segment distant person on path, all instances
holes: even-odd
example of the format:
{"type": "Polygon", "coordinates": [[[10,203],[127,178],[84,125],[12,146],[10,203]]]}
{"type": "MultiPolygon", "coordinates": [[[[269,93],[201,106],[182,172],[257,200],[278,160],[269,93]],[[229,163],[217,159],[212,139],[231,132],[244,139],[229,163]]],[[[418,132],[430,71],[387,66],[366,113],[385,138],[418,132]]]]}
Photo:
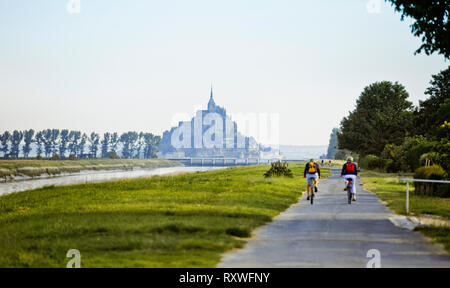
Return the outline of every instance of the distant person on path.
{"type": "Polygon", "coordinates": [[[330,159],[329,162],[329,167],[331,168],[332,161],[330,159]]]}
{"type": "Polygon", "coordinates": [[[311,192],[314,186],[314,188],[315,192],[319,192],[318,191],[317,187],[318,179],[320,179],[320,169],[318,164],[316,163],[314,158],[311,158],[309,162],[306,165],[304,171],[304,178],[307,178],[307,200],[310,200],[310,190],[311,192]]]}
{"type": "MultiPolygon", "coordinates": [[[[351,193],[353,194],[353,201],[356,201],[356,192],[355,183],[358,172],[356,163],[353,163],[353,159],[352,157],[348,157],[347,159],[347,163],[344,164],[341,173],[341,177],[345,179],[351,178],[354,184],[352,185],[352,189],[351,193]]],[[[345,187],[344,192],[346,189],[345,187]]]]}
{"type": "Polygon", "coordinates": [[[321,162],[321,166],[322,168],[324,164],[324,160],[322,158],[321,162]]]}

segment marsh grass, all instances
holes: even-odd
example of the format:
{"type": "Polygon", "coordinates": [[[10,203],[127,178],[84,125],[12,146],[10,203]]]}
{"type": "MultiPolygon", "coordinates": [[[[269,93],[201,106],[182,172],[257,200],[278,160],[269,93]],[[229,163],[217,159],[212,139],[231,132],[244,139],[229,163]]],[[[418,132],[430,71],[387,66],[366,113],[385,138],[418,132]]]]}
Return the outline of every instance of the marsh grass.
{"type": "Polygon", "coordinates": [[[5,179],[9,177],[12,177],[14,175],[12,171],[8,169],[2,168],[0,168],[0,178],[4,178],[5,179]]]}
{"type": "Polygon", "coordinates": [[[295,178],[282,177],[265,179],[263,175],[269,165],[237,167],[207,172],[200,172],[170,176],[159,176],[110,182],[45,188],[0,196],[0,267],[65,267],[68,260],[65,255],[68,250],[73,248],[81,251],[82,267],[214,267],[220,260],[220,255],[225,251],[243,246],[244,240],[257,227],[266,223],[297,200],[306,185],[303,175],[303,164],[290,164],[295,178]]]}
{"type": "Polygon", "coordinates": [[[136,167],[139,168],[147,168],[170,167],[180,165],[178,162],[171,161],[163,159],[85,159],[81,160],[62,160],[58,161],[48,160],[0,160],[0,178],[6,179],[16,176],[27,176],[32,178],[44,175],[48,175],[51,176],[68,173],[76,173],[85,170],[91,170],[95,171],[102,170],[131,170],[136,167]]]}

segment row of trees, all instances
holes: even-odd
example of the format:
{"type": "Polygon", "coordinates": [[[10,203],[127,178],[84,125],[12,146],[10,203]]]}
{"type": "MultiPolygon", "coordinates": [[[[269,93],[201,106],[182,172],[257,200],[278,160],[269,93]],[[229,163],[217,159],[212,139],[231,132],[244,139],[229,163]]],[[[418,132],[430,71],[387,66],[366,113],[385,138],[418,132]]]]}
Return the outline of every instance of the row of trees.
{"type": "Polygon", "coordinates": [[[402,84],[385,81],[373,83],[364,89],[356,103],[356,108],[343,118],[339,129],[333,129],[330,139],[329,153],[334,153],[331,158],[342,158],[349,154],[357,155],[361,163],[369,168],[380,168],[389,172],[406,171],[413,171],[428,161],[442,166],[449,176],[450,174],[450,67],[431,78],[430,86],[424,93],[430,97],[424,101],[420,101],[418,107],[414,107],[408,99],[408,94],[402,84]]]}
{"type": "MultiPolygon", "coordinates": [[[[414,107],[408,99],[408,94],[402,84],[385,81],[375,83],[365,88],[357,101],[355,110],[342,120],[339,129],[335,128],[332,132],[327,157],[332,158],[342,158],[347,155],[358,156],[361,163],[378,168],[384,168],[390,172],[405,170],[413,170],[422,164],[433,162],[443,167],[448,177],[450,173],[450,66],[447,69],[432,77],[431,85],[424,93],[430,97],[426,100],[419,102],[419,107],[414,107]]],[[[450,6],[450,0],[431,0],[427,1],[417,0],[385,0],[391,3],[396,12],[400,12],[402,21],[409,17],[412,21],[411,30],[413,35],[421,38],[423,44],[416,50],[416,54],[423,52],[428,55],[436,53],[443,55],[445,59],[450,59],[450,26],[449,22],[450,6]]]]}
{"type": "Polygon", "coordinates": [[[22,131],[15,130],[11,133],[7,131],[0,135],[0,151],[4,159],[18,159],[21,155],[21,151],[23,159],[29,157],[33,144],[38,158],[43,156],[50,158],[56,156],[64,160],[68,154],[72,158],[96,158],[99,156],[102,158],[117,158],[121,149],[121,158],[156,158],[157,148],[160,145],[161,137],[151,133],[137,132],[132,131],[120,134],[116,133],[104,133],[102,139],[98,133],[93,132],[89,135],[80,131],[71,131],[67,129],[48,129],[36,132],[33,129],[22,131]]]}

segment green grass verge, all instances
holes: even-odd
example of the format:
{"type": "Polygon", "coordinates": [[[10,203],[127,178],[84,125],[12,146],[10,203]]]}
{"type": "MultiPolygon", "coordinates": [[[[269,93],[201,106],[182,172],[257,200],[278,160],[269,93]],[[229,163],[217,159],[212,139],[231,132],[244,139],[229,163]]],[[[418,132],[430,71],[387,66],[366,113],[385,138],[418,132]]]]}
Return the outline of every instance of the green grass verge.
{"type": "MultiPolygon", "coordinates": [[[[406,175],[389,173],[385,173],[370,171],[362,171],[360,175],[365,188],[377,194],[379,198],[387,203],[387,206],[398,214],[406,214],[405,200],[406,194],[406,184],[398,180],[406,175]]],[[[421,196],[414,195],[414,185],[410,185],[410,213],[416,214],[424,214],[435,215],[448,218],[450,215],[450,198],[445,198],[421,196]]],[[[450,228],[446,227],[430,226],[418,227],[414,230],[421,232],[435,241],[443,244],[448,253],[450,253],[450,228]]],[[[404,178],[411,178],[411,174],[409,176],[404,178]]]]}
{"type": "MultiPolygon", "coordinates": [[[[362,171],[360,175],[365,188],[377,194],[381,200],[386,202],[388,207],[393,210],[398,214],[406,214],[405,200],[406,198],[406,184],[398,179],[406,175],[390,173],[385,173],[370,171],[362,171]]],[[[414,185],[410,185],[410,212],[414,214],[423,214],[436,215],[444,217],[450,217],[450,198],[431,197],[414,195],[414,185]]],[[[404,178],[411,178],[410,174],[409,177],[404,178]]]]}
{"type": "Polygon", "coordinates": [[[415,231],[418,231],[422,233],[433,240],[434,241],[443,244],[445,249],[449,254],[450,252],[450,229],[449,227],[439,226],[422,226],[415,228],[415,231]]]}
{"type": "Polygon", "coordinates": [[[180,165],[178,162],[171,161],[164,159],[84,159],[80,160],[7,160],[0,160],[0,178],[11,177],[18,175],[23,175],[31,177],[39,176],[44,174],[53,175],[57,175],[63,173],[72,173],[79,172],[83,170],[127,170],[136,167],[147,168],[168,167],[180,165]]]}
{"type": "Polygon", "coordinates": [[[294,178],[264,178],[263,174],[270,166],[233,167],[228,169],[171,176],[160,176],[101,183],[46,188],[0,196],[0,267],[65,267],[68,260],[65,256],[69,249],[77,249],[81,251],[82,267],[214,267],[220,260],[220,255],[227,250],[242,247],[245,242],[241,237],[248,237],[255,228],[266,223],[297,200],[306,185],[303,175],[303,164],[293,162],[290,166],[294,173],[294,178]]]}

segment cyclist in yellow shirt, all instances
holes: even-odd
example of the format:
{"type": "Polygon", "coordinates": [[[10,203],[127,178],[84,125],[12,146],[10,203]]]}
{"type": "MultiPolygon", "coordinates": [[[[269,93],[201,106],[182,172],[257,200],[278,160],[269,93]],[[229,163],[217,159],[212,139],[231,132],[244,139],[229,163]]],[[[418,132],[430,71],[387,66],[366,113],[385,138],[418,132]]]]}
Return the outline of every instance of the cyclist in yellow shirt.
{"type": "Polygon", "coordinates": [[[314,158],[311,158],[309,162],[306,165],[304,171],[304,178],[307,178],[307,200],[310,200],[310,192],[313,186],[315,192],[318,192],[317,183],[318,185],[318,179],[320,179],[320,169],[318,164],[316,163],[314,158]]]}

